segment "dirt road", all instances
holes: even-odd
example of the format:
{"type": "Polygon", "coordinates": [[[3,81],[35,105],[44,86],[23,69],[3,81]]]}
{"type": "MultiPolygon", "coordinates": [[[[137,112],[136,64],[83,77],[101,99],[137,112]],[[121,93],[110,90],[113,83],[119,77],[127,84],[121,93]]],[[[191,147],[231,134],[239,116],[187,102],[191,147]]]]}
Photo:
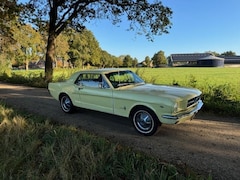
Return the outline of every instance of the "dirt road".
{"type": "Polygon", "coordinates": [[[130,146],[160,158],[161,160],[177,164],[186,164],[199,173],[212,173],[214,179],[227,179],[236,180],[240,179],[240,122],[239,118],[233,118],[217,117],[213,115],[203,114],[200,113],[193,121],[189,121],[178,125],[162,125],[157,134],[150,137],[145,137],[138,134],[134,129],[130,121],[127,119],[93,111],[81,110],[73,114],[64,114],[61,110],[58,102],[51,98],[47,90],[43,89],[12,85],[0,83],[0,100],[16,108],[25,110],[29,112],[47,117],[52,120],[67,124],[71,124],[117,142],[130,146]]]}

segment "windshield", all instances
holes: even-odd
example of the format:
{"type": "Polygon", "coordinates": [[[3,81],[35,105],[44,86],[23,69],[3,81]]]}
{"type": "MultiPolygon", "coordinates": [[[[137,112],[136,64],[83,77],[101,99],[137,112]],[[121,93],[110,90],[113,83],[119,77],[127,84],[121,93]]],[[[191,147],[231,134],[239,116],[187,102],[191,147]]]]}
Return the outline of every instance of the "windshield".
{"type": "Polygon", "coordinates": [[[114,88],[116,88],[129,85],[133,85],[140,84],[144,83],[144,82],[141,78],[131,71],[127,70],[128,71],[119,71],[113,72],[106,74],[106,76],[112,84],[114,88]]]}

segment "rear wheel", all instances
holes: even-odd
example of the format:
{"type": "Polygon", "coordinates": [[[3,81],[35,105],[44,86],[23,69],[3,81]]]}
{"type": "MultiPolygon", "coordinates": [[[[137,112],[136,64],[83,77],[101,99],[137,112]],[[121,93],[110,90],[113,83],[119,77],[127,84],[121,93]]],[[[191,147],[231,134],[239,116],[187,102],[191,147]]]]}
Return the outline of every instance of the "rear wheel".
{"type": "Polygon", "coordinates": [[[71,100],[69,96],[65,94],[63,94],[62,96],[61,94],[60,101],[60,105],[62,110],[66,113],[72,113],[74,111],[74,107],[71,100]]]}
{"type": "Polygon", "coordinates": [[[153,113],[150,109],[143,107],[141,108],[139,108],[133,111],[131,118],[133,122],[133,124],[136,130],[141,134],[146,135],[144,136],[149,136],[153,135],[157,131],[159,124],[160,124],[158,119],[154,112],[153,113]]]}

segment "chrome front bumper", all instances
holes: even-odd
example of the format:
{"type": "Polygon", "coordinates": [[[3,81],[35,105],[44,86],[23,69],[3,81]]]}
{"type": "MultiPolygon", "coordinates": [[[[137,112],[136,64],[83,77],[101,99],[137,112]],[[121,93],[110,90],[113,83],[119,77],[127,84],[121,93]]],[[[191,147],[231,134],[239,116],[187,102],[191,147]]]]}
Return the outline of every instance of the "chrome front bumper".
{"type": "Polygon", "coordinates": [[[197,105],[191,112],[183,113],[182,113],[178,115],[162,115],[161,121],[164,123],[171,124],[175,124],[186,121],[186,120],[190,120],[193,119],[196,114],[201,108],[203,105],[203,104],[202,100],[199,100],[197,105]]]}

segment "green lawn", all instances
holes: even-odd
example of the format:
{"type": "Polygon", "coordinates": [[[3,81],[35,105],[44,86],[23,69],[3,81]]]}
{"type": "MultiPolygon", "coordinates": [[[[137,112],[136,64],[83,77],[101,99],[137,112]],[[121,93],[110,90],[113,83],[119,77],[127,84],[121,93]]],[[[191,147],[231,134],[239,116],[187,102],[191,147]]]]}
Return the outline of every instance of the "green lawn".
{"type": "Polygon", "coordinates": [[[145,80],[150,82],[151,78],[157,79],[155,83],[160,84],[171,84],[174,82],[178,82],[179,84],[188,85],[185,83],[189,82],[190,77],[193,76],[195,77],[198,86],[203,86],[207,84],[216,85],[216,86],[226,84],[230,84],[231,86],[240,87],[240,68],[156,68],[148,69],[150,68],[146,68],[142,69],[139,69],[140,74],[145,80]]]}

